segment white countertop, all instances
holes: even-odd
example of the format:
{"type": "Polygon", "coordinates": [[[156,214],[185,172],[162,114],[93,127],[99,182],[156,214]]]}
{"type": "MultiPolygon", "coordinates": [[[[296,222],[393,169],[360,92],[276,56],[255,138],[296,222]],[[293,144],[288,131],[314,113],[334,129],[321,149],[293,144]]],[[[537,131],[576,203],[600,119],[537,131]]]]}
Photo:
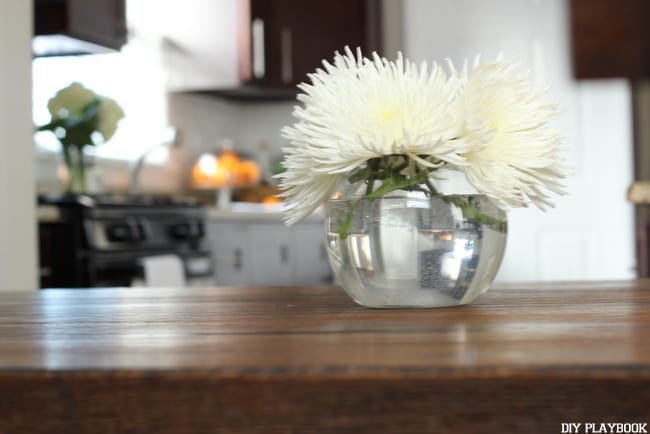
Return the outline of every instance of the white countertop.
{"type": "MultiPolygon", "coordinates": [[[[266,204],[235,202],[227,209],[221,209],[214,207],[207,208],[208,212],[208,219],[215,221],[253,221],[282,222],[283,214],[283,208],[282,204],[266,204]]],[[[60,220],[60,211],[55,205],[39,205],[37,209],[38,222],[42,223],[49,222],[56,222],[60,220]]],[[[324,211],[321,206],[313,213],[304,219],[303,222],[322,223],[324,219],[324,211]]]]}
{"type": "MultiPolygon", "coordinates": [[[[225,220],[250,221],[265,221],[282,222],[283,214],[283,204],[266,204],[252,203],[236,202],[231,204],[229,208],[225,209],[221,209],[213,207],[208,209],[208,218],[211,220],[217,220],[221,221],[225,220]]],[[[314,212],[302,221],[306,222],[321,223],[324,219],[324,212],[321,206],[314,212]]]]}

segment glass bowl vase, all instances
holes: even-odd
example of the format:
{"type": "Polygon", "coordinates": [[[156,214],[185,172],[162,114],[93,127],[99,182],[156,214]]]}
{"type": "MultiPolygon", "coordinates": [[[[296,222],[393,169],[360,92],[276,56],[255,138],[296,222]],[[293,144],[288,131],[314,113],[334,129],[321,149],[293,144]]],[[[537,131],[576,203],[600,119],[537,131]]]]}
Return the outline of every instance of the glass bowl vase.
{"type": "Polygon", "coordinates": [[[431,194],[425,186],[413,186],[408,189],[395,190],[373,200],[366,199],[362,186],[348,185],[337,193],[326,205],[326,242],[329,261],[338,280],[350,297],[363,306],[378,308],[413,308],[455,306],[469,303],[488,290],[498,271],[505,251],[507,232],[507,215],[486,196],[475,194],[431,194]]]}

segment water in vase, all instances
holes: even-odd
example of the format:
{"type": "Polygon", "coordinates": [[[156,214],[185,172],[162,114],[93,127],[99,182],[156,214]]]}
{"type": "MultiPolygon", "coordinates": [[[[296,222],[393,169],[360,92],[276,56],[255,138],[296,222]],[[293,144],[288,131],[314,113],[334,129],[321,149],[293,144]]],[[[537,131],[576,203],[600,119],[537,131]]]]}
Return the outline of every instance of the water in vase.
{"type": "MultiPolygon", "coordinates": [[[[499,267],[505,249],[506,237],[505,229],[466,217],[462,209],[441,199],[390,197],[371,201],[332,200],[328,205],[328,218],[326,222],[328,252],[331,264],[340,282],[348,293],[361,305],[378,307],[410,307],[449,306],[469,302],[488,289],[499,267]]],[[[501,212],[484,197],[474,195],[471,200],[483,213],[498,219],[501,212]]]]}

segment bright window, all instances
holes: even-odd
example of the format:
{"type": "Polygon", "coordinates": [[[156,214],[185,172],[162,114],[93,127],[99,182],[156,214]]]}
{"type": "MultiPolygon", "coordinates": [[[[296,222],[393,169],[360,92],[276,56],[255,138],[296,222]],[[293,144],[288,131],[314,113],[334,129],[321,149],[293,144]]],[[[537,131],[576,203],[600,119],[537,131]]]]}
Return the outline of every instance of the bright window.
{"type": "MultiPolygon", "coordinates": [[[[95,148],[95,154],[100,157],[131,160],[136,158],[144,152],[165,140],[169,130],[167,126],[167,103],[162,69],[151,51],[144,50],[135,43],[128,43],[121,52],[80,56],[52,57],[36,58],[33,62],[33,117],[36,125],[44,124],[50,120],[47,102],[60,89],[72,82],[77,81],[97,93],[114,99],[122,106],[125,114],[115,135],[107,142],[95,148]]],[[[59,151],[60,145],[50,132],[36,133],[35,140],[39,150],[59,151]]]]}

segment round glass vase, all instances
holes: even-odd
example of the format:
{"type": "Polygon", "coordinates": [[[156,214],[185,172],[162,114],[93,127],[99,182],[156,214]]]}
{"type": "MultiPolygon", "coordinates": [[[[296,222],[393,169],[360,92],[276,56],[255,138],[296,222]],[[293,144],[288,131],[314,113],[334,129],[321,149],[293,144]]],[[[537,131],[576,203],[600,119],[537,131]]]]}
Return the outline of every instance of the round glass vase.
{"type": "Polygon", "coordinates": [[[469,303],[488,290],[500,266],[506,246],[507,216],[487,196],[475,194],[445,195],[431,194],[425,185],[418,185],[402,190],[394,190],[377,199],[369,200],[365,197],[366,184],[362,182],[354,185],[344,184],[340,190],[326,205],[326,220],[327,251],[332,268],[339,282],[354,301],[363,306],[377,308],[416,308],[453,306],[469,303]]]}

